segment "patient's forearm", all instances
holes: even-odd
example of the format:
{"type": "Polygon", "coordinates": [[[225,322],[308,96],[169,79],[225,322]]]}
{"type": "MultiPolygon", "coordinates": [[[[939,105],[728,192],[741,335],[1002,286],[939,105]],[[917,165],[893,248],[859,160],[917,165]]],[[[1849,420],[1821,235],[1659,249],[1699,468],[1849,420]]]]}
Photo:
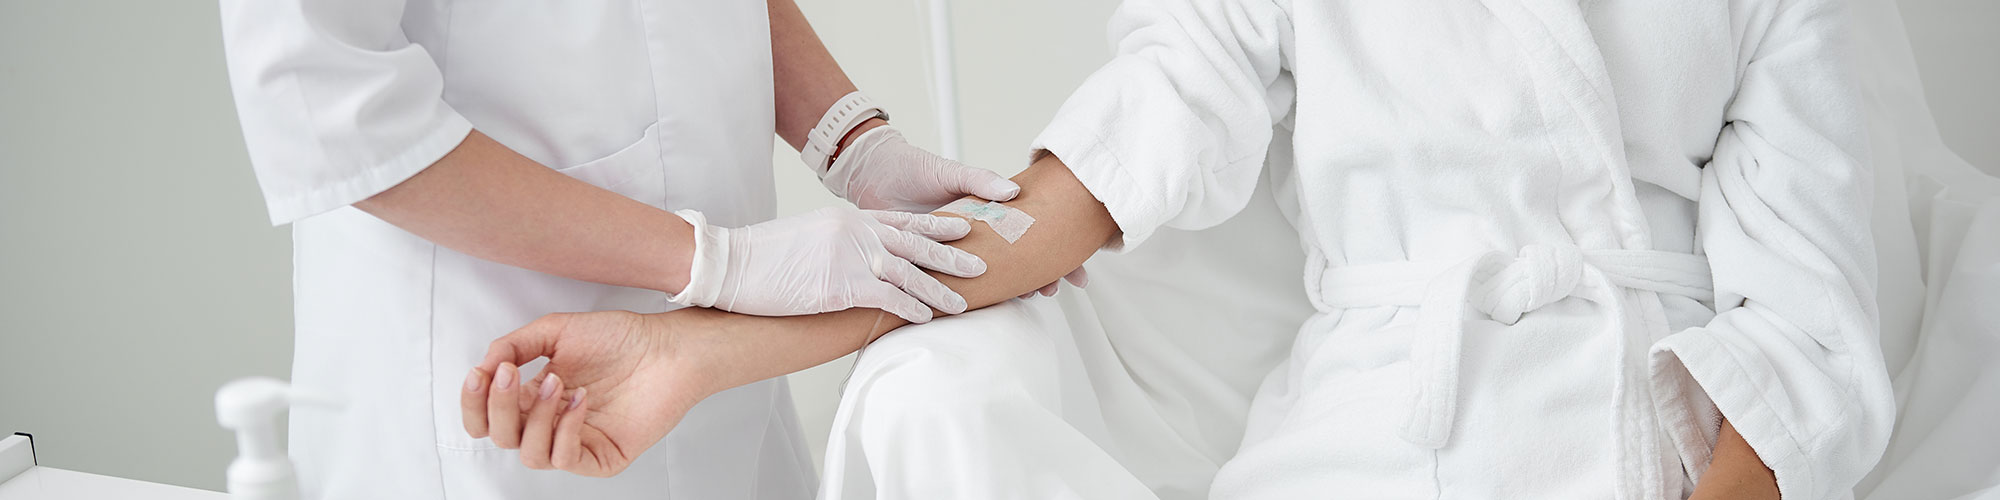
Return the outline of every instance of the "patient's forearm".
{"type": "Polygon", "coordinates": [[[981,257],[988,265],[988,272],[976,278],[958,278],[932,272],[944,283],[963,295],[972,309],[998,303],[1045,286],[1077,268],[1108,241],[1119,233],[1106,208],[1092,195],[1060,160],[1048,154],[1012,179],[1022,186],[1021,195],[1005,204],[1030,214],[1036,221],[1016,242],[1008,243],[984,222],[973,222],[971,235],[950,244],[981,257]]]}
{"type": "MultiPolygon", "coordinates": [[[[1052,156],[1046,156],[1012,179],[1022,186],[1021,195],[1006,204],[1029,214],[1036,221],[1016,242],[1008,243],[983,222],[973,222],[970,235],[950,244],[979,256],[987,262],[989,270],[980,277],[967,279],[931,273],[964,297],[971,308],[986,307],[1043,287],[1078,267],[1106,242],[1120,233],[1105,207],[1080,183],[1064,164],[1052,156]]],[[[746,316],[712,310],[674,311],[675,320],[692,324],[674,327],[685,341],[706,344],[689,352],[704,352],[704,360],[715,362],[703,371],[718,378],[712,382],[720,390],[804,369],[838,358],[905,324],[899,317],[870,309],[855,309],[808,316],[774,317],[746,316]]]]}

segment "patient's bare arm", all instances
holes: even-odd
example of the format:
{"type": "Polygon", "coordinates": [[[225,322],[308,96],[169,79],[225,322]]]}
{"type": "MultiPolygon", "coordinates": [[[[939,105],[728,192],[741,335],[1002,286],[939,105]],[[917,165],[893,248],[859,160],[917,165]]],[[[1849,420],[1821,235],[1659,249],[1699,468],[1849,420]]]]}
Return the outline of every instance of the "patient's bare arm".
{"type": "MultiPolygon", "coordinates": [[[[495,342],[485,361],[469,375],[462,397],[465,428],[474,437],[491,436],[499,447],[520,448],[523,464],[536,469],[558,468],[585,475],[613,476],[666,434],[695,403],[719,391],[802,370],[843,356],[905,323],[899,317],[868,308],[805,316],[779,317],[748,316],[707,309],[684,309],[661,314],[643,315],[617,311],[549,315],[495,342]],[[550,358],[545,377],[519,384],[517,365],[545,356],[550,358]]],[[[1034,216],[1035,222],[1016,242],[1008,243],[983,222],[974,222],[972,234],[950,244],[984,258],[989,268],[983,276],[969,279],[938,275],[939,279],[962,295],[972,309],[987,306],[1039,289],[1075,269],[1119,231],[1105,208],[1054,156],[1046,156],[1012,179],[1022,186],[1021,195],[1006,204],[1034,216]]]]}

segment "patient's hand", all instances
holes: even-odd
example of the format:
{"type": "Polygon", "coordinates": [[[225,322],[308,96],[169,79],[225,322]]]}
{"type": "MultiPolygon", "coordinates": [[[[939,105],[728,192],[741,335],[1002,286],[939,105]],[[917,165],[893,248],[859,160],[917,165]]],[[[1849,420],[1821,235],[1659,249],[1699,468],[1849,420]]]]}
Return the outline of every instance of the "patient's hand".
{"type": "Polygon", "coordinates": [[[537,469],[558,468],[579,474],[602,477],[617,474],[676,425],[693,405],[709,394],[699,369],[681,360],[676,327],[696,309],[651,315],[619,311],[548,315],[494,342],[483,362],[471,374],[461,397],[465,428],[472,437],[491,436],[497,446],[520,449],[523,465],[537,469]],[[525,385],[519,382],[518,365],[545,356],[551,359],[541,376],[525,385]]]}

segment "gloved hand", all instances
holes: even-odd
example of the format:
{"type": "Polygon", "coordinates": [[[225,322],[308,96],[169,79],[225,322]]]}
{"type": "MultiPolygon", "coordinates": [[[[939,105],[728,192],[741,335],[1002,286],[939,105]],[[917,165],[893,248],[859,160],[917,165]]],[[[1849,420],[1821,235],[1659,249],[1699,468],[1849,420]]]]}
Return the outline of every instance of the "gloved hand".
{"type": "MultiPolygon", "coordinates": [[[[1009,201],[1019,194],[1020,186],[993,172],[941,157],[907,143],[899,131],[887,124],[863,132],[842,149],[821,180],[831,192],[865,209],[890,210],[921,213],[928,212],[968,195],[994,201],[1009,201]]],[[[1081,289],[1087,284],[1087,273],[1080,267],[1062,279],[1081,289]]],[[[1052,282],[1038,291],[1044,296],[1054,296],[1058,282],[1052,282]]],[[[1019,296],[1025,300],[1038,292],[1032,291],[1019,296]]]]}
{"type": "Polygon", "coordinates": [[[907,143],[900,132],[891,126],[884,125],[865,131],[842,148],[822,179],[823,184],[833,193],[864,209],[893,210],[906,212],[925,213],[968,195],[995,201],[1009,201],[1019,194],[1019,186],[995,173],[941,157],[907,143]]]}
{"type": "Polygon", "coordinates": [[[696,250],[687,287],[669,299],[680,304],[762,316],[782,316],[820,313],[858,307],[881,309],[916,324],[932,319],[931,307],[956,315],[967,308],[966,300],[918,267],[967,278],[984,274],[986,263],[970,253],[939,243],[964,237],[971,230],[967,220],[923,214],[832,207],[740,228],[710,226],[699,212],[688,210],[676,212],[696,227],[696,250]]]}

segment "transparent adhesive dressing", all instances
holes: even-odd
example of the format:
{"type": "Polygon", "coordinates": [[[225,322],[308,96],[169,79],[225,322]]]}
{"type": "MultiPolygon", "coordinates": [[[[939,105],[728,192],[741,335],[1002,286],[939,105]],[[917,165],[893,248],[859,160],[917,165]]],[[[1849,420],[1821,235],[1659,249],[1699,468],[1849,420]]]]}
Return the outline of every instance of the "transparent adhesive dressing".
{"type": "Polygon", "coordinates": [[[1023,211],[1010,207],[999,202],[987,201],[983,202],[972,199],[959,199],[939,209],[941,211],[961,215],[976,220],[985,222],[1010,244],[1018,240],[1034,222],[1034,218],[1023,211]]]}

